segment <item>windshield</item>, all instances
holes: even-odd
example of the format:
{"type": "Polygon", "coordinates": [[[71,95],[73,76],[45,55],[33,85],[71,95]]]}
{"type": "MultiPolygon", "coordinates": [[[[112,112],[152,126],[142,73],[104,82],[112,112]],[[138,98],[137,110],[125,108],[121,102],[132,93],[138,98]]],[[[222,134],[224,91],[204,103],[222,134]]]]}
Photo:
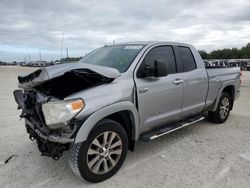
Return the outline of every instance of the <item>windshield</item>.
{"type": "Polygon", "coordinates": [[[84,63],[98,65],[105,66],[117,69],[118,71],[122,73],[126,71],[129,67],[132,62],[143,47],[143,45],[135,44],[137,45],[132,44],[134,45],[116,45],[106,46],[97,49],[83,57],[79,62],[80,63],[84,63]]]}

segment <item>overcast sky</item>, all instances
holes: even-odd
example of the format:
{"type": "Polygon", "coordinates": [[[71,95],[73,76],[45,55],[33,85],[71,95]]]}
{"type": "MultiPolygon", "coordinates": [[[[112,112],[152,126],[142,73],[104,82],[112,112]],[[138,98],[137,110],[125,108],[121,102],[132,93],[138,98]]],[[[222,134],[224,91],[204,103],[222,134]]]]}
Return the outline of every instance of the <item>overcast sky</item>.
{"type": "Polygon", "coordinates": [[[63,56],[66,57],[66,46],[69,50],[69,56],[81,56],[97,47],[107,44],[111,44],[114,39],[116,43],[125,41],[158,40],[184,42],[193,44],[199,49],[211,50],[226,47],[230,48],[235,47],[241,47],[250,42],[250,0],[183,0],[179,1],[173,0],[122,0],[124,1],[113,0],[105,1],[85,0],[0,0],[0,60],[9,61],[17,60],[21,61],[30,54],[32,60],[39,60],[39,51],[41,50],[43,60],[48,60],[60,58],[62,35],[64,31],[64,45],[63,56]]]}

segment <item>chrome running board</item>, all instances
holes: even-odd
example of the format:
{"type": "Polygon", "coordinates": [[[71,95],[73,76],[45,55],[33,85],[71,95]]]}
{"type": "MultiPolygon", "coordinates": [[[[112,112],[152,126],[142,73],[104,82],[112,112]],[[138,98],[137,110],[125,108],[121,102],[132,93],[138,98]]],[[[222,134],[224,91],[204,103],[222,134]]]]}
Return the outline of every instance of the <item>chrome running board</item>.
{"type": "Polygon", "coordinates": [[[197,116],[199,117],[194,117],[186,120],[182,122],[170,125],[167,126],[145,134],[141,136],[140,140],[147,141],[153,140],[157,138],[165,135],[170,133],[187,126],[201,121],[205,119],[205,117],[203,116],[197,116]]]}

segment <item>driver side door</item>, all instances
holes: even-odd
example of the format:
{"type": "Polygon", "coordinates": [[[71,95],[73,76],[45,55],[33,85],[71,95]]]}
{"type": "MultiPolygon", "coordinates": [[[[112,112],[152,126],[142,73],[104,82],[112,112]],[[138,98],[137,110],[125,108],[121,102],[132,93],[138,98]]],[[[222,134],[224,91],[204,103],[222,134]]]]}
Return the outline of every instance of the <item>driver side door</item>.
{"type": "Polygon", "coordinates": [[[176,63],[174,52],[172,46],[157,46],[150,49],[143,59],[136,73],[135,77],[135,81],[137,89],[138,103],[138,108],[140,116],[140,123],[141,131],[143,132],[151,129],[165,124],[172,121],[180,120],[182,116],[182,112],[181,107],[182,107],[183,91],[183,85],[181,79],[181,73],[178,73],[176,63]],[[141,72],[145,66],[154,66],[155,60],[164,61],[166,67],[167,65],[168,74],[167,76],[159,77],[150,76],[146,77],[141,77],[141,72]]]}

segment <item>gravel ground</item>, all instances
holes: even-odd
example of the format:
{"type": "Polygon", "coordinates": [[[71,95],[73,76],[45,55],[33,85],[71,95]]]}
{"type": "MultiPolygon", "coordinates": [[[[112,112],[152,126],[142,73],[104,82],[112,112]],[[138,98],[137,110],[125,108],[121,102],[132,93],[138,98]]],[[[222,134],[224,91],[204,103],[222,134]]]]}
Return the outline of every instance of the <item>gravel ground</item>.
{"type": "Polygon", "coordinates": [[[91,184],[84,182],[75,176],[69,168],[67,159],[68,152],[60,160],[56,162],[49,158],[40,155],[35,143],[29,140],[25,130],[23,120],[19,120],[19,111],[16,110],[17,105],[15,104],[12,93],[17,86],[17,81],[16,76],[23,73],[29,72],[34,69],[30,68],[16,67],[0,67],[0,108],[1,112],[0,119],[0,187],[90,187],[186,187],[243,187],[250,188],[250,76],[250,72],[243,72],[243,82],[241,88],[241,95],[235,104],[234,109],[226,123],[219,125],[211,123],[205,120],[201,122],[182,129],[171,134],[148,143],[140,142],[137,143],[135,152],[129,152],[126,160],[123,166],[115,176],[108,180],[98,184],[91,184]],[[13,156],[6,164],[5,161],[11,156],[13,156]]]}

